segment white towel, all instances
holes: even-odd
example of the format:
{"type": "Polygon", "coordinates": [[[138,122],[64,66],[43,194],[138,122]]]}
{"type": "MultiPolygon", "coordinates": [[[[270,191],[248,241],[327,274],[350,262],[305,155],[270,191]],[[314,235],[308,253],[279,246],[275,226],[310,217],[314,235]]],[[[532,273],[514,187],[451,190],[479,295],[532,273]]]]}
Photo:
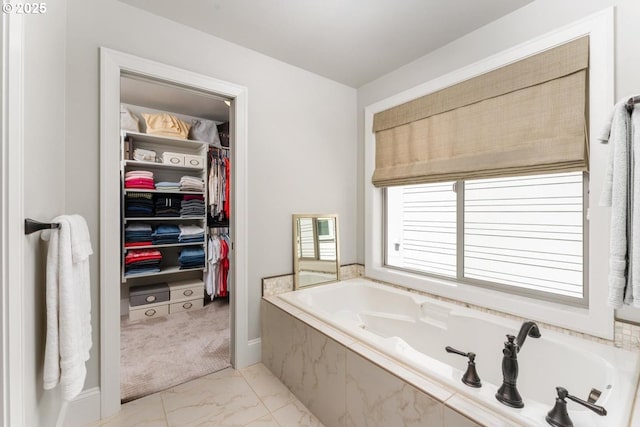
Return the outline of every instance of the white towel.
{"type": "Polygon", "coordinates": [[[44,389],[51,389],[60,384],[63,398],[68,401],[77,396],[82,390],[86,376],[85,362],[89,359],[89,351],[92,345],[91,336],[89,257],[92,252],[88,230],[84,219],[78,215],[64,216],[55,217],[54,222],[60,223],[60,228],[51,231],[47,257],[46,280],[46,295],[47,317],[46,339],[44,369],[44,389]]]}
{"type": "Polygon", "coordinates": [[[626,98],[614,107],[611,123],[606,126],[600,138],[604,142],[609,142],[610,156],[600,201],[600,206],[611,206],[611,221],[609,267],[609,305],[618,309],[625,303],[640,307],[640,235],[640,174],[634,170],[640,159],[640,137],[640,108],[636,107],[631,115],[625,108],[626,98]]]}

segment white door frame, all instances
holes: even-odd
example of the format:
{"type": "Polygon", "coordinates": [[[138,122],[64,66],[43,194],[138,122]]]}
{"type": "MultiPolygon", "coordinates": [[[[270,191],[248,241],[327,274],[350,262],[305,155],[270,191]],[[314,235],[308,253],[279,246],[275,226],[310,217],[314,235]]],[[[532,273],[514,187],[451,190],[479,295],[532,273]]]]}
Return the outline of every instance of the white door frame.
{"type": "Polygon", "coordinates": [[[231,225],[234,235],[233,269],[235,273],[231,295],[232,364],[237,368],[246,367],[251,361],[248,336],[247,248],[247,111],[247,88],[207,76],[102,47],[100,51],[100,302],[100,351],[101,417],[105,418],[117,412],[120,407],[120,223],[119,201],[120,197],[119,154],[120,124],[120,76],[123,71],[221,95],[232,99],[233,153],[232,180],[233,184],[231,225]]]}
{"type": "Polygon", "coordinates": [[[2,358],[2,367],[0,371],[2,407],[0,411],[2,424],[8,426],[23,425],[25,417],[24,404],[23,321],[22,317],[23,297],[22,287],[23,281],[23,246],[24,238],[23,215],[23,144],[24,140],[23,125],[23,70],[24,26],[23,15],[8,14],[2,13],[2,29],[0,37],[2,60],[2,102],[0,109],[2,123],[0,127],[2,143],[0,189],[2,204],[0,234],[2,245],[0,250],[2,285],[0,300],[0,343],[2,358]]]}

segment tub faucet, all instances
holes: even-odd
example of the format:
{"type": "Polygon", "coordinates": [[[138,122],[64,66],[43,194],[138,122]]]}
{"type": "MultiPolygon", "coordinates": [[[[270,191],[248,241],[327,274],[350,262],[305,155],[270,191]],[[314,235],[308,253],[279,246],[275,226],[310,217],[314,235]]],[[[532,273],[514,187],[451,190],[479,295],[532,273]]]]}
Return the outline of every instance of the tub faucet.
{"type": "Polygon", "coordinates": [[[538,326],[534,322],[528,321],[521,326],[517,339],[514,335],[507,335],[507,342],[504,343],[502,367],[503,377],[503,383],[496,393],[495,397],[502,403],[508,406],[516,408],[523,408],[524,404],[516,386],[518,374],[518,366],[517,355],[522,347],[527,336],[538,338],[541,336],[538,326]]]}
{"type": "Polygon", "coordinates": [[[527,336],[531,336],[533,338],[539,338],[541,335],[538,327],[536,323],[532,321],[527,321],[522,324],[516,340],[518,353],[523,346],[527,336]]]}

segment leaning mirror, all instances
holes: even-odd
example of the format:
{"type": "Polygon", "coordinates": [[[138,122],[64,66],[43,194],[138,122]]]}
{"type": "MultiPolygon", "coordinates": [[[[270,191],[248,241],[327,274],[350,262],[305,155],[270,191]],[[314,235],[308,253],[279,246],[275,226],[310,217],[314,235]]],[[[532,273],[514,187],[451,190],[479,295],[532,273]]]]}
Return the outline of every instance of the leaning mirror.
{"type": "Polygon", "coordinates": [[[339,268],[338,221],[335,214],[320,215],[308,214],[293,214],[293,243],[294,265],[294,289],[337,281],[340,279],[339,268]]]}

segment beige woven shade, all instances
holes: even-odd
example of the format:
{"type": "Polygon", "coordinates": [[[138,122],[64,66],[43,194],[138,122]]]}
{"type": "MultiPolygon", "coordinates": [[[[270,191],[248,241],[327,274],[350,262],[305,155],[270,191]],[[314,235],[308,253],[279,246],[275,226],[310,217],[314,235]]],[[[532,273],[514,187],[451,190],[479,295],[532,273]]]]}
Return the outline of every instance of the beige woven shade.
{"type": "Polygon", "coordinates": [[[374,130],[376,134],[376,168],[372,180],[375,186],[403,185],[463,179],[588,170],[587,110],[588,37],[584,37],[434,93],[374,115],[374,130]]]}

